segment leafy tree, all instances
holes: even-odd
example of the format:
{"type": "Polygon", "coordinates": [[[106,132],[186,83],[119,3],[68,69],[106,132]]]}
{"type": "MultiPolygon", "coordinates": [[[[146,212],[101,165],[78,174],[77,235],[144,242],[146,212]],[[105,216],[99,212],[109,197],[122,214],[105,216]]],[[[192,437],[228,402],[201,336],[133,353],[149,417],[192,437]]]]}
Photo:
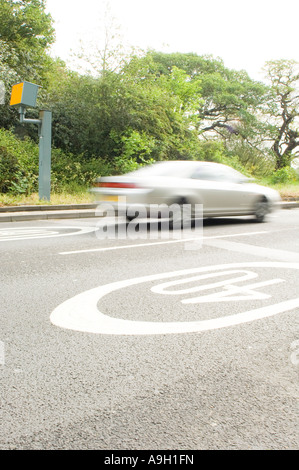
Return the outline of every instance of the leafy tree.
{"type": "Polygon", "coordinates": [[[266,73],[271,85],[272,95],[270,100],[266,109],[271,132],[272,146],[272,150],[275,156],[277,170],[286,166],[290,166],[291,162],[299,155],[299,82],[299,64],[291,60],[279,60],[277,61],[271,61],[266,63],[266,73]]]}
{"type": "Polygon", "coordinates": [[[222,60],[207,56],[199,56],[195,54],[166,54],[151,52],[152,57],[155,63],[159,64],[159,74],[171,74],[176,67],[184,71],[189,75],[191,83],[195,83],[200,88],[201,100],[197,102],[197,131],[202,136],[214,136],[227,139],[232,133],[242,133],[245,139],[253,127],[258,125],[256,117],[257,112],[267,98],[267,87],[261,83],[251,79],[245,71],[234,71],[225,67],[222,60]]]}
{"type": "MultiPolygon", "coordinates": [[[[268,85],[252,80],[245,71],[237,71],[226,68],[221,59],[214,59],[210,56],[199,56],[195,54],[164,54],[151,51],[150,55],[154,64],[151,68],[152,74],[157,78],[163,76],[170,77],[177,68],[187,74],[189,82],[196,84],[197,93],[194,97],[193,103],[196,109],[189,124],[194,126],[198,133],[199,139],[209,142],[223,142],[225,146],[225,152],[232,160],[236,155],[242,165],[251,172],[261,175],[271,174],[275,167],[275,159],[270,149],[274,139],[274,135],[278,135],[277,130],[273,125],[269,127],[269,118],[265,119],[265,113],[274,114],[275,108],[273,104],[273,97],[277,96],[268,85]]],[[[292,126],[293,143],[296,135],[292,126]]]]}
{"type": "Polygon", "coordinates": [[[0,115],[0,127],[9,128],[15,119],[15,113],[9,106],[10,92],[13,85],[19,81],[19,76],[17,72],[9,66],[9,62],[17,61],[17,57],[15,51],[7,45],[4,41],[0,40],[0,82],[1,86],[2,94],[0,105],[1,112],[0,115]]]}
{"type": "Polygon", "coordinates": [[[2,56],[2,61],[23,80],[40,82],[44,76],[44,71],[51,65],[51,60],[47,53],[48,47],[54,42],[55,36],[54,29],[52,25],[53,21],[50,15],[45,12],[45,0],[0,0],[0,41],[6,52],[4,59],[2,56]]]}
{"type": "Polygon", "coordinates": [[[54,40],[54,32],[51,16],[45,12],[45,0],[0,0],[0,79],[5,90],[5,100],[0,117],[0,126],[6,128],[17,125],[18,120],[18,116],[16,111],[9,108],[9,100],[12,85],[21,81],[31,81],[43,86],[47,85],[47,72],[55,62],[47,55],[47,48],[54,40]]]}
{"type": "Polygon", "coordinates": [[[18,52],[22,52],[26,54],[38,52],[39,56],[54,40],[54,30],[52,24],[52,19],[50,15],[45,12],[45,0],[0,0],[0,39],[8,44],[18,52]]]}
{"type": "Polygon", "coordinates": [[[140,68],[137,74],[127,70],[119,73],[107,71],[99,77],[70,73],[60,81],[60,88],[51,87],[48,103],[53,111],[53,144],[67,152],[71,152],[77,155],[84,153],[87,159],[96,156],[110,162],[119,157],[126,158],[137,158],[137,162],[142,164],[145,160],[184,157],[186,153],[184,146],[188,141],[188,153],[190,145],[189,141],[196,138],[188,127],[177,107],[177,96],[169,92],[169,89],[153,79],[145,81],[139,76],[140,68]]]}

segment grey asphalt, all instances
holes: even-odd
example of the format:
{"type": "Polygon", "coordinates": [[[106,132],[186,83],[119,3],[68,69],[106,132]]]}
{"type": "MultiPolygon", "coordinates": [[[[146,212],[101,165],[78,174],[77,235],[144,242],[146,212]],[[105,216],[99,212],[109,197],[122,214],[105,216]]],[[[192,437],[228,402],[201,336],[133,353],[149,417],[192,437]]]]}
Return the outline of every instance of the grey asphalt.
{"type": "Polygon", "coordinates": [[[95,231],[77,234],[81,228],[98,229],[98,218],[58,219],[3,223],[1,227],[0,314],[0,362],[1,413],[0,430],[0,449],[5,450],[26,450],[93,449],[100,450],[169,449],[183,452],[195,450],[244,449],[286,450],[298,448],[298,305],[269,317],[225,327],[191,333],[131,335],[103,334],[82,331],[53,324],[50,319],[53,311],[72,298],[82,308],[83,320],[89,316],[89,305],[81,302],[81,295],[115,282],[119,288],[99,299],[96,307],[108,317],[125,320],[160,323],[204,321],[225,318],[245,312],[298,299],[299,209],[274,214],[263,224],[254,223],[250,218],[209,220],[203,226],[203,246],[190,251],[180,240],[155,240],[99,239],[95,231]],[[179,274],[182,284],[167,286],[159,292],[151,289],[174,278],[162,278],[160,274],[199,269],[209,276],[216,271],[216,279],[187,280],[179,274]],[[204,296],[230,293],[229,301],[183,304],[181,300],[194,295],[191,289],[205,285],[204,296]],[[209,285],[224,280],[235,282],[236,277],[247,273],[259,276],[236,284],[246,287],[238,292],[209,285]],[[121,282],[154,275],[154,282],[121,285],[121,282]],[[230,268],[232,262],[244,266],[230,268]],[[178,292],[188,288],[188,294],[178,292]],[[213,271],[220,264],[221,270],[213,271]],[[257,297],[268,294],[268,298],[257,297]]]}

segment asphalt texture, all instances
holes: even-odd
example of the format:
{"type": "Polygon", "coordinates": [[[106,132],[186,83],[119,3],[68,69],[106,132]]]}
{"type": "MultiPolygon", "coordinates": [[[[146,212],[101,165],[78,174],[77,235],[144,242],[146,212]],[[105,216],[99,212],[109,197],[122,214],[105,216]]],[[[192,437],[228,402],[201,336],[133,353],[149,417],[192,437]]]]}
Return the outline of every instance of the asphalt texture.
{"type": "Polygon", "coordinates": [[[102,220],[95,217],[64,218],[63,211],[57,209],[55,218],[43,220],[32,210],[35,220],[3,221],[0,227],[1,291],[0,369],[1,395],[0,448],[4,450],[132,450],[167,449],[190,453],[197,450],[295,450],[298,446],[298,386],[299,238],[299,208],[282,210],[270,216],[265,223],[257,224],[250,217],[206,220],[198,233],[187,232],[188,241],[145,230],[146,238],[118,238],[125,221],[119,222],[114,237],[103,237],[102,220]],[[195,331],[185,332],[186,324],[194,324],[195,331]],[[140,321],[148,329],[139,333],[140,321]],[[178,329],[174,332],[168,331],[175,324],[178,329]],[[195,304],[183,302],[196,298],[195,304]]]}

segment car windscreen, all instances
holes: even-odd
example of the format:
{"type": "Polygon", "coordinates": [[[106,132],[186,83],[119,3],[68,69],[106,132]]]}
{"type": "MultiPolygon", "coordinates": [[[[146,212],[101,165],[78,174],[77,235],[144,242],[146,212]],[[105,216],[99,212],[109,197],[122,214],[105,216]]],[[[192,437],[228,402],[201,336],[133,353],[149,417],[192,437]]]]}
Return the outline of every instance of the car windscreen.
{"type": "Polygon", "coordinates": [[[127,176],[142,177],[142,178],[153,177],[164,177],[187,178],[197,179],[201,180],[220,181],[240,182],[246,180],[246,177],[232,168],[222,164],[214,163],[190,161],[169,161],[165,162],[159,162],[152,165],[147,165],[133,172],[127,174],[127,176]]]}
{"type": "Polygon", "coordinates": [[[128,174],[128,175],[136,177],[150,177],[159,176],[166,177],[164,176],[177,177],[190,177],[192,173],[196,167],[196,162],[191,162],[177,161],[159,162],[152,165],[148,165],[128,174]]]}
{"type": "Polygon", "coordinates": [[[238,183],[246,181],[247,179],[246,177],[237,171],[230,167],[221,164],[213,165],[199,165],[195,170],[192,175],[192,179],[207,180],[212,181],[227,182],[231,182],[238,183]]]}

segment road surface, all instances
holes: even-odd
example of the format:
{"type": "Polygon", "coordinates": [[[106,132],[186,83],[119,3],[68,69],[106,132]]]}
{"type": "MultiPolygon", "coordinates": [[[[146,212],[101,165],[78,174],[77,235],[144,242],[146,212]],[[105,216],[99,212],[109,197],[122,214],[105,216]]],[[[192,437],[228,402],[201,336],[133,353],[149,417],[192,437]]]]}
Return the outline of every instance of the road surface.
{"type": "Polygon", "coordinates": [[[258,449],[296,449],[298,445],[297,413],[299,348],[298,325],[299,299],[299,209],[279,211],[262,224],[253,223],[250,218],[209,220],[181,235],[147,230],[128,237],[128,226],[121,222],[103,229],[103,218],[2,223],[0,228],[1,290],[0,370],[1,378],[1,410],[0,449],[78,449],[115,450],[171,449],[175,450],[258,449]]]}

